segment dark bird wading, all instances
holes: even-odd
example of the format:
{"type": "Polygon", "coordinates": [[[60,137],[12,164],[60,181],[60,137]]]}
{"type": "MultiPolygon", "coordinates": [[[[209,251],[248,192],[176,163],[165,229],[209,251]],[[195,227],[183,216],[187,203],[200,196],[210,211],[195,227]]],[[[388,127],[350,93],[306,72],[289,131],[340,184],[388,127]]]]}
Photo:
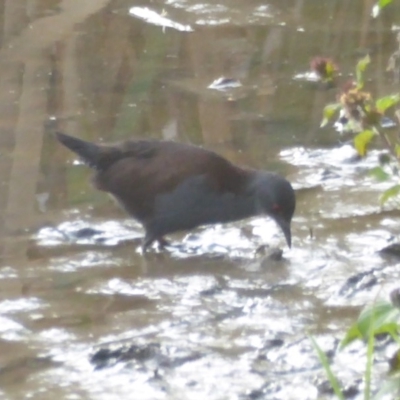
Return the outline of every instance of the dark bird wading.
{"type": "Polygon", "coordinates": [[[178,231],[189,230],[201,225],[213,224],[239,220],[256,215],[267,215],[274,219],[284,233],[288,246],[291,247],[291,221],[295,208],[295,193],[290,183],[282,177],[273,173],[236,166],[221,156],[211,151],[195,146],[169,141],[130,140],[115,144],[95,144],[61,133],[56,133],[57,139],[65,146],[74,152],[87,164],[95,170],[93,181],[96,188],[112,194],[126,211],[143,225],[145,230],[144,251],[155,241],[162,247],[166,242],[163,236],[178,231]]]}

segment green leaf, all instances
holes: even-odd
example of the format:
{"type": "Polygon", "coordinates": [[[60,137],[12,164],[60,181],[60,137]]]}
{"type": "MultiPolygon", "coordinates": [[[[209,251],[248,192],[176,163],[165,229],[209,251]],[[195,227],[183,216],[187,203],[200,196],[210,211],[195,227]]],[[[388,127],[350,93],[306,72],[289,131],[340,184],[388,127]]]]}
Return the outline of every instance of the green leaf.
{"type": "Polygon", "coordinates": [[[360,89],[363,87],[364,83],[364,78],[363,76],[366,69],[371,60],[369,55],[368,53],[365,57],[358,61],[356,68],[357,87],[360,89]]]}
{"type": "Polygon", "coordinates": [[[392,2],[394,0],[380,0],[378,1],[378,5],[381,9],[383,8],[392,2]]]}
{"type": "MultiPolygon", "coordinates": [[[[367,353],[367,357],[366,368],[364,376],[364,400],[370,400],[371,396],[371,381],[373,362],[374,355],[375,337],[375,332],[370,328],[368,338],[367,353]]],[[[375,317],[374,312],[371,316],[370,323],[375,324],[375,317]]]]}
{"type": "Polygon", "coordinates": [[[389,108],[399,103],[400,99],[400,95],[399,93],[391,95],[380,98],[376,101],[376,107],[379,112],[383,113],[389,108]]]}
{"type": "Polygon", "coordinates": [[[335,114],[341,106],[341,104],[339,103],[332,103],[325,106],[323,112],[323,120],[321,123],[321,128],[327,125],[330,120],[335,114]]]}
{"type": "Polygon", "coordinates": [[[371,334],[376,335],[384,333],[390,334],[393,337],[397,335],[398,320],[400,316],[400,310],[395,307],[392,303],[383,300],[375,303],[374,305],[366,307],[361,313],[356,323],[351,326],[346,333],[345,337],[340,344],[340,349],[342,349],[354,340],[359,339],[368,340],[371,334]]]}
{"type": "Polygon", "coordinates": [[[371,60],[369,54],[367,54],[367,55],[358,61],[356,68],[358,71],[363,72],[367,69],[366,68],[370,62],[371,60]]]}
{"type": "Polygon", "coordinates": [[[380,198],[380,204],[383,205],[390,199],[399,195],[400,191],[400,185],[396,184],[398,185],[395,185],[383,192],[383,193],[380,198]]]}
{"type": "Polygon", "coordinates": [[[335,64],[330,60],[328,60],[325,67],[326,71],[326,76],[328,81],[333,80],[335,76],[336,68],[335,64]]]}
{"type": "Polygon", "coordinates": [[[367,149],[368,145],[376,134],[373,131],[369,130],[365,130],[356,135],[354,139],[354,145],[356,149],[360,156],[365,156],[367,149]]]}
{"type": "Polygon", "coordinates": [[[376,180],[382,182],[386,181],[390,178],[390,174],[387,173],[382,167],[378,166],[378,167],[373,168],[369,171],[369,175],[373,176],[376,180]]]}
{"type": "Polygon", "coordinates": [[[314,348],[316,351],[319,359],[321,363],[324,368],[326,374],[333,389],[335,394],[339,400],[345,400],[345,398],[341,389],[339,383],[337,379],[333,373],[326,355],[322,350],[313,337],[310,336],[310,339],[314,348]]]}
{"type": "Polygon", "coordinates": [[[363,339],[363,337],[358,327],[358,323],[354,323],[347,331],[345,336],[341,342],[339,349],[341,350],[342,349],[355,340],[359,339],[363,339]]]}

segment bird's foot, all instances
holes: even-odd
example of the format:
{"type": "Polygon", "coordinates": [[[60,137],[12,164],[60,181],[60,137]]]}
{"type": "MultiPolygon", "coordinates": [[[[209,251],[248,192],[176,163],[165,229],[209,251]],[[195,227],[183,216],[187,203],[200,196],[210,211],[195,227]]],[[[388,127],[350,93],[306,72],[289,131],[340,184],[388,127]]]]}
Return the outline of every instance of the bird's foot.
{"type": "Polygon", "coordinates": [[[165,247],[170,245],[169,241],[164,238],[165,237],[145,237],[143,242],[142,249],[143,253],[146,253],[151,246],[154,242],[157,242],[158,245],[158,249],[163,250],[165,247]]]}
{"type": "Polygon", "coordinates": [[[170,242],[164,238],[162,237],[158,239],[157,238],[158,245],[160,249],[164,249],[165,247],[170,246],[170,242]]]}

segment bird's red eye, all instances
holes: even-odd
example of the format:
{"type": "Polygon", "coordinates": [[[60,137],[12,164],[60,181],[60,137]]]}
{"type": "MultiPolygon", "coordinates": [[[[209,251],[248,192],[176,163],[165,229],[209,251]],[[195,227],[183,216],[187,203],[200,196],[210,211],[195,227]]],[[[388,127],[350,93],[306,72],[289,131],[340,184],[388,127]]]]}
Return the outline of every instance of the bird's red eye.
{"type": "Polygon", "coordinates": [[[280,205],[275,203],[274,205],[273,203],[272,209],[276,212],[281,212],[282,210],[280,206],[280,205]]]}

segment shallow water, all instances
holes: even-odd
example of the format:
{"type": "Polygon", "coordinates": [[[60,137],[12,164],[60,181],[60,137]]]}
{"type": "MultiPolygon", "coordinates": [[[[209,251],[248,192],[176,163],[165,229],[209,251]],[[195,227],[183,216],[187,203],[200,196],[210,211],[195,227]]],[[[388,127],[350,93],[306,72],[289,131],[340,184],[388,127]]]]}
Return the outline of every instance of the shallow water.
{"type": "MultiPolygon", "coordinates": [[[[0,399],[211,399],[330,399],[322,369],[307,336],[312,332],[325,350],[334,351],[338,341],[364,304],[385,296],[399,284],[398,259],[377,252],[398,237],[400,216],[394,203],[381,210],[378,195],[392,183],[375,183],[367,171],[375,166],[379,151],[374,149],[364,160],[358,160],[347,138],[329,128],[319,129],[323,105],[335,99],[335,91],[320,90],[308,75],[310,58],[325,54],[338,60],[343,75],[351,77],[357,58],[370,51],[373,62],[368,73],[370,89],[378,95],[393,93],[393,77],[385,73],[386,62],[396,45],[395,36],[400,24],[400,13],[392,11],[373,21],[369,15],[372,1],[270,1],[234,2],[156,1],[138,4],[122,0],[41,1],[2,0],[0,10],[0,180],[0,399]],[[285,248],[283,237],[271,220],[259,218],[174,235],[167,251],[142,255],[140,248],[143,231],[106,196],[88,185],[90,171],[55,141],[51,134],[57,129],[95,142],[144,137],[161,138],[203,145],[240,164],[275,170],[287,175],[297,191],[298,204],[293,224],[293,248],[285,248]],[[282,247],[283,260],[271,259],[266,245],[282,247]],[[220,88],[219,77],[231,78],[220,88]]],[[[334,357],[334,366],[346,386],[357,391],[365,348],[358,344],[334,357]]],[[[387,370],[383,355],[377,361],[378,372],[387,370]]]]}

